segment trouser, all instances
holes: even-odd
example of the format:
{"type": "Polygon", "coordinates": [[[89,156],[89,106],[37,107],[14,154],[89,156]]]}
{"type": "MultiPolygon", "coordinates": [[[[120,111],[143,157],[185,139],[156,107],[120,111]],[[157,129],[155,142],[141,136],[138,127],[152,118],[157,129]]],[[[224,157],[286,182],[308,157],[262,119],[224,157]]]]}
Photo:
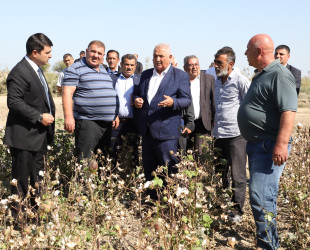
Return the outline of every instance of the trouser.
{"type": "MultiPolygon", "coordinates": [[[[247,146],[247,150],[249,162],[250,178],[249,190],[250,202],[256,225],[256,232],[257,246],[266,249],[277,249],[279,246],[279,242],[276,225],[278,187],[280,178],[284,169],[285,163],[280,166],[275,166],[272,159],[273,149],[276,141],[264,140],[265,141],[252,142],[248,142],[247,146]]],[[[290,143],[288,146],[288,154],[291,149],[290,143]]]]}
{"type": "Polygon", "coordinates": [[[247,182],[246,177],[246,141],[240,134],[239,136],[230,138],[217,138],[214,143],[214,147],[222,150],[220,152],[215,150],[215,154],[218,158],[216,164],[216,172],[222,173],[222,178],[223,188],[228,188],[230,185],[230,176],[231,174],[233,193],[232,200],[235,204],[234,208],[235,207],[238,212],[243,213],[243,208],[245,200],[246,186],[247,182]],[[226,160],[226,164],[221,163],[221,159],[226,160]]]}
{"type": "MultiPolygon", "coordinates": [[[[138,132],[135,126],[134,121],[131,117],[126,119],[122,118],[120,120],[119,127],[116,129],[112,129],[111,136],[111,145],[110,147],[112,151],[111,152],[112,157],[115,161],[119,160],[119,157],[120,149],[122,146],[124,141],[122,137],[125,137],[127,141],[127,145],[132,147],[133,164],[138,166],[138,158],[139,160],[138,153],[139,139],[138,132]]],[[[128,150],[128,148],[125,149],[128,150]]]]}
{"type": "Polygon", "coordinates": [[[179,148],[181,152],[185,153],[189,149],[195,148],[193,149],[198,152],[199,155],[203,154],[204,150],[208,150],[208,146],[206,142],[206,138],[207,136],[211,136],[211,131],[206,130],[204,126],[201,118],[194,121],[195,123],[195,130],[190,134],[182,134],[179,139],[179,148]],[[194,139],[194,144],[193,142],[194,139]]]}
{"type": "Polygon", "coordinates": [[[92,152],[96,153],[97,149],[101,149],[103,152],[107,152],[110,145],[111,135],[112,122],[99,121],[87,120],[76,120],[75,129],[75,137],[76,155],[78,159],[89,158],[91,157],[92,152]]]}
{"type": "MultiPolygon", "coordinates": [[[[12,179],[17,179],[17,186],[12,186],[12,194],[17,194],[21,199],[25,198],[28,192],[28,179],[30,176],[30,184],[33,189],[35,189],[35,193],[31,192],[30,195],[31,207],[36,210],[38,207],[34,199],[41,193],[41,188],[39,184],[43,178],[43,174],[39,175],[40,171],[44,172],[44,160],[46,159],[47,149],[46,139],[41,147],[38,151],[29,151],[11,147],[10,149],[12,158],[12,179]]],[[[16,218],[18,211],[20,208],[19,203],[14,202],[11,209],[13,217],[16,218]]]]}

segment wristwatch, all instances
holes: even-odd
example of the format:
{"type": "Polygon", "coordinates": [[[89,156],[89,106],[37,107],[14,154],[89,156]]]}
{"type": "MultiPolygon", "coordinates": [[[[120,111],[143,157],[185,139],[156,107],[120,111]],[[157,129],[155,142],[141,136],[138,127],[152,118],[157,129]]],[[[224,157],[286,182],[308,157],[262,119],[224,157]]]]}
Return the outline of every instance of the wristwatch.
{"type": "Polygon", "coordinates": [[[41,123],[43,119],[43,114],[40,114],[38,121],[39,122],[41,123]]]}

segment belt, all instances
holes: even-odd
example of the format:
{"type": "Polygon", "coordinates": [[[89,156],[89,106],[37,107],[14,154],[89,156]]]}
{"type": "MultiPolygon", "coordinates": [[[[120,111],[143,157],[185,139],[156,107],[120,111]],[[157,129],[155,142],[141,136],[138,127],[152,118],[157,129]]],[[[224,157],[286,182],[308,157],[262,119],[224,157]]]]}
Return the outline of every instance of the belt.
{"type": "Polygon", "coordinates": [[[128,123],[133,121],[133,118],[120,118],[119,121],[120,119],[120,123],[128,123]]]}

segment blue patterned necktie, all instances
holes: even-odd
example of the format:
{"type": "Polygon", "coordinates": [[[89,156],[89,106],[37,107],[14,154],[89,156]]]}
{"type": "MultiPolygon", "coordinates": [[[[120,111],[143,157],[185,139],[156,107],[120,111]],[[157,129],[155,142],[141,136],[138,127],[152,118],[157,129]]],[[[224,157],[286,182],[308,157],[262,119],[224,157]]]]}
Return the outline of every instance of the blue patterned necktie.
{"type": "Polygon", "coordinates": [[[51,109],[49,97],[48,93],[48,89],[47,84],[43,75],[41,68],[39,66],[38,70],[38,74],[42,84],[44,88],[48,103],[50,112],[51,115],[51,109]]]}

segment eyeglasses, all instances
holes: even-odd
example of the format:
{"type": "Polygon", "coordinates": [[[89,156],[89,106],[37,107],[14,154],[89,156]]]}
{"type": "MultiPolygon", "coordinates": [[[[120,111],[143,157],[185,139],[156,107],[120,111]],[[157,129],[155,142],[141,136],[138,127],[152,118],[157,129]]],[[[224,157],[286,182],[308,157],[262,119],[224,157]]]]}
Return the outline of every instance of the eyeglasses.
{"type": "Polygon", "coordinates": [[[188,68],[193,68],[194,66],[197,67],[199,66],[199,63],[194,63],[196,64],[188,64],[188,68]]]}

